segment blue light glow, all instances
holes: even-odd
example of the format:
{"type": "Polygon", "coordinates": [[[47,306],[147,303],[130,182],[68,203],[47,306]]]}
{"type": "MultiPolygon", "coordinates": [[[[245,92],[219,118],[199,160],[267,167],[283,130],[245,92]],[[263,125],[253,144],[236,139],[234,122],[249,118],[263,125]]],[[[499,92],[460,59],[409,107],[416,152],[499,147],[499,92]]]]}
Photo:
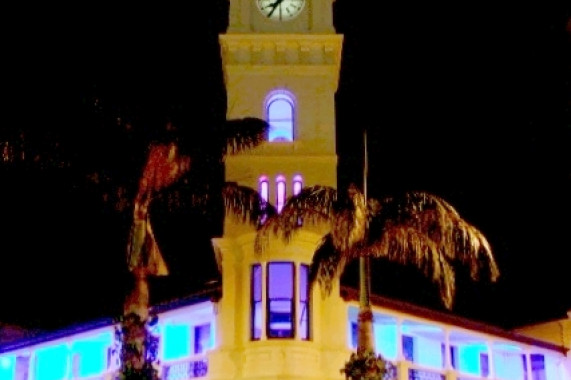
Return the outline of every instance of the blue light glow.
{"type": "Polygon", "coordinates": [[[397,330],[396,325],[386,325],[374,324],[374,329],[376,349],[383,357],[389,360],[396,360],[397,356],[397,330]]]}
{"type": "Polygon", "coordinates": [[[35,380],[61,380],[65,378],[67,374],[69,350],[66,344],[60,344],[52,346],[38,349],[36,352],[36,363],[35,380]]]}
{"type": "Polygon", "coordinates": [[[458,357],[459,371],[467,373],[477,375],[481,375],[480,360],[480,355],[483,351],[481,345],[473,345],[468,346],[462,346],[458,347],[458,357]]]}
{"type": "Polygon", "coordinates": [[[166,360],[174,360],[190,356],[191,352],[190,337],[190,326],[186,324],[168,324],[164,326],[164,345],[163,358],[166,360]]]}
{"type": "Polygon", "coordinates": [[[0,357],[0,380],[11,380],[14,378],[15,362],[15,358],[12,356],[4,356],[0,357]]]}
{"type": "Polygon", "coordinates": [[[112,336],[111,332],[108,332],[89,337],[77,341],[72,345],[73,359],[72,363],[74,375],[84,377],[98,375],[102,373],[106,370],[107,362],[107,349],[111,344],[112,340],[112,336]]]}

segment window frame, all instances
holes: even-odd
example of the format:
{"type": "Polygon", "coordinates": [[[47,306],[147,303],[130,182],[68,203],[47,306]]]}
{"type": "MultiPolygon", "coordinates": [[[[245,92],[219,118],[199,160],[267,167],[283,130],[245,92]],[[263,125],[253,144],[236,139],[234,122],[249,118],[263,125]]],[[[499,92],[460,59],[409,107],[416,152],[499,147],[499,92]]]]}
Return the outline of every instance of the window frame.
{"type": "Polygon", "coordinates": [[[262,340],[262,334],[264,327],[264,305],[263,289],[264,283],[263,279],[264,275],[263,271],[263,267],[260,263],[256,263],[251,266],[250,287],[250,339],[254,341],[262,340]],[[259,271],[259,300],[257,300],[256,295],[256,288],[255,284],[256,280],[255,274],[257,268],[259,271]],[[256,324],[257,316],[256,312],[259,310],[260,314],[259,316],[260,320],[260,324],[259,335],[256,335],[256,324]],[[256,307],[259,303],[259,309],[256,309],[256,307]]]}
{"type": "Polygon", "coordinates": [[[302,263],[297,266],[297,270],[299,271],[298,280],[299,287],[297,303],[299,306],[300,313],[296,322],[299,326],[299,338],[302,340],[307,341],[311,340],[311,294],[309,280],[310,265],[302,263]],[[305,268],[305,291],[303,294],[302,284],[304,273],[302,273],[302,268],[305,268]],[[305,329],[302,329],[303,325],[302,322],[305,320],[305,329]],[[304,310],[306,313],[305,319],[303,315],[304,310]],[[302,299],[302,294],[305,298],[305,300],[302,299]]]}

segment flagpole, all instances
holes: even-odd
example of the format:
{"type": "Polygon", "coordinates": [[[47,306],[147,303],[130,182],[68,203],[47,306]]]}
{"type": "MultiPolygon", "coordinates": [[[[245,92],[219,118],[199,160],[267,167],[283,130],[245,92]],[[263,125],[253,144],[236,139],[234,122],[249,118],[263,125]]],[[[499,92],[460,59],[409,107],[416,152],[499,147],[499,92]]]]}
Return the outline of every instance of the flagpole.
{"type": "MultiPolygon", "coordinates": [[[[370,278],[370,265],[369,258],[361,256],[359,259],[360,275],[362,277],[359,282],[360,286],[360,300],[361,306],[366,307],[366,308],[370,307],[370,293],[371,289],[370,278]]],[[[368,170],[368,156],[367,137],[367,133],[365,129],[364,134],[364,153],[363,176],[363,190],[365,201],[367,204],[368,196],[367,188],[368,170]]]]}

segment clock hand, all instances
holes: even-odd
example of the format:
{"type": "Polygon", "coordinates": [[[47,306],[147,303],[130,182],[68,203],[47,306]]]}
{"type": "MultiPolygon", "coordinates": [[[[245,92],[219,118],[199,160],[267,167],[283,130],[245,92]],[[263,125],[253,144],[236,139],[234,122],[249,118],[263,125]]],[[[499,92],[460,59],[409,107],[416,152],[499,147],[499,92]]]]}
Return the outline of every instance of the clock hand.
{"type": "Polygon", "coordinates": [[[278,5],[284,0],[276,0],[275,2],[269,5],[270,6],[272,7],[271,11],[268,13],[267,17],[271,17],[274,12],[277,9],[278,5]]]}
{"type": "Polygon", "coordinates": [[[261,8],[263,9],[268,8],[272,7],[270,8],[275,8],[279,2],[284,1],[282,0],[277,0],[263,7],[261,8]]]}

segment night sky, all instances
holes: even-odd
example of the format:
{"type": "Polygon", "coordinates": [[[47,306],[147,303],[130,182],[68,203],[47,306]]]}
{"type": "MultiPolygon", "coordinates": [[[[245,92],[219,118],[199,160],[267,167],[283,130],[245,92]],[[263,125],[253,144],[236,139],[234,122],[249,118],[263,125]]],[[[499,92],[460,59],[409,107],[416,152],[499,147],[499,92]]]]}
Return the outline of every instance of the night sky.
{"type": "MultiPolygon", "coordinates": [[[[571,122],[570,111],[571,33],[569,8],[549,4],[506,7],[467,3],[453,7],[403,4],[367,9],[361,1],[337,0],[334,7],[336,30],[345,36],[337,105],[339,188],[362,181],[362,130],[367,128],[369,139],[369,195],[373,197],[411,190],[427,190],[443,197],[489,238],[502,274],[497,283],[470,283],[460,269],[454,313],[508,328],[532,322],[563,317],[571,305],[569,257],[571,230],[571,122]]],[[[94,318],[118,316],[127,284],[124,257],[131,215],[128,203],[123,209],[114,202],[119,188],[133,195],[149,142],[176,135],[182,145],[192,147],[224,120],[226,104],[217,36],[226,26],[227,3],[221,0],[210,0],[204,5],[165,7],[57,9],[11,9],[15,27],[4,30],[0,141],[14,141],[27,148],[25,160],[0,164],[3,227],[0,231],[0,286],[4,290],[0,307],[0,321],[35,328],[53,329],[94,318]],[[165,131],[165,115],[176,127],[176,131],[165,131]]],[[[218,276],[207,239],[210,223],[184,210],[158,213],[157,230],[172,275],[153,280],[151,293],[157,303],[198,289],[218,276]]],[[[385,263],[374,263],[373,287],[378,293],[441,309],[434,286],[416,271],[385,263]]],[[[349,284],[355,281],[351,265],[343,279],[349,284]]]]}

